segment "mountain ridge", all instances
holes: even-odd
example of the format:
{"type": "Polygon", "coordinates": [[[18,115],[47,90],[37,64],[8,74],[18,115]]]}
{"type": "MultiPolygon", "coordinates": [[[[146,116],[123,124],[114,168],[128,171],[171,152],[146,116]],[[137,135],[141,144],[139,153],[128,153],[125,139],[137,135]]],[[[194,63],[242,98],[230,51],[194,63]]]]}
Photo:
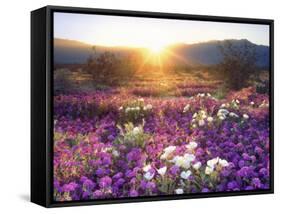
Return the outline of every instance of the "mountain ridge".
{"type": "MultiPolygon", "coordinates": [[[[269,47],[264,45],[258,45],[253,43],[246,39],[237,40],[235,39],[231,39],[229,40],[214,40],[197,43],[189,44],[182,43],[178,43],[167,46],[167,48],[177,55],[189,61],[196,65],[214,65],[220,63],[223,58],[218,46],[230,41],[237,47],[241,46],[245,43],[255,48],[257,53],[257,66],[269,68],[269,47]]],[[[120,46],[115,46],[111,47],[98,45],[93,45],[85,43],[80,41],[67,39],[55,38],[54,41],[54,62],[58,64],[76,64],[85,63],[90,55],[93,54],[93,46],[97,47],[96,48],[96,52],[112,51],[114,53],[118,55],[128,54],[128,53],[140,50],[144,50],[147,48],[139,48],[120,46]]]]}

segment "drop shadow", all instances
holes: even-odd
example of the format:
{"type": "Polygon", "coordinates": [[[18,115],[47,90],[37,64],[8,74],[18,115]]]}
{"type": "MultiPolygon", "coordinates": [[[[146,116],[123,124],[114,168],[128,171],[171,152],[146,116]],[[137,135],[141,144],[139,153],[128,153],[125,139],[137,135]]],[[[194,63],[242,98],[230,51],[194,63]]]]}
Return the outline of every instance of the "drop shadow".
{"type": "Polygon", "coordinates": [[[24,201],[29,202],[30,202],[30,196],[27,194],[23,194],[19,195],[19,198],[24,201]]]}

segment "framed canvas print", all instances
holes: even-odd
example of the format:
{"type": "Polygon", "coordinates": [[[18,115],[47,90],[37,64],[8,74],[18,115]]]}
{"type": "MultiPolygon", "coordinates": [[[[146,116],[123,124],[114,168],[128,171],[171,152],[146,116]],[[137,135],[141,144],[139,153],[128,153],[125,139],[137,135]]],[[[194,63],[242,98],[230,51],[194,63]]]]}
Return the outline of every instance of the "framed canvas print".
{"type": "Polygon", "coordinates": [[[206,16],[113,10],[48,6],[31,12],[31,201],[46,207],[163,200],[273,193],[273,20],[206,16]]]}

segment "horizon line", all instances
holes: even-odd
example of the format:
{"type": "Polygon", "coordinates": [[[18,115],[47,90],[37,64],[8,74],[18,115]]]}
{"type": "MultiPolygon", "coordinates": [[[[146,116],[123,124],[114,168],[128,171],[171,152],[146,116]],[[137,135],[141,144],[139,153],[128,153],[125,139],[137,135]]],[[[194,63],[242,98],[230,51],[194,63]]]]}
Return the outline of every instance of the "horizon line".
{"type": "MultiPolygon", "coordinates": [[[[80,40],[74,39],[65,38],[59,37],[53,37],[54,40],[58,39],[62,40],[66,40],[76,42],[82,43],[86,45],[94,46],[98,46],[110,48],[118,48],[122,47],[133,48],[148,49],[149,47],[137,45],[113,45],[99,44],[95,44],[88,42],[80,40]]],[[[192,45],[206,43],[215,42],[219,42],[232,40],[239,41],[246,40],[255,45],[260,46],[270,47],[270,45],[260,44],[255,43],[249,40],[249,39],[244,38],[242,39],[221,39],[223,40],[216,39],[218,40],[214,39],[201,41],[190,43],[181,42],[175,43],[171,43],[164,46],[167,47],[179,44],[188,45],[192,45]]]]}

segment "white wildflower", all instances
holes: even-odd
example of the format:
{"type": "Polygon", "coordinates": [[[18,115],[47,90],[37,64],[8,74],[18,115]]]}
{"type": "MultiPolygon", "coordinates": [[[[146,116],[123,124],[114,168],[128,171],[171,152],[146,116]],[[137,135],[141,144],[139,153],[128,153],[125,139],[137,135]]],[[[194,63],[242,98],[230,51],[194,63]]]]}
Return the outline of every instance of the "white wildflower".
{"type": "Polygon", "coordinates": [[[183,112],[184,113],[188,112],[190,108],[190,104],[188,104],[184,107],[183,112]]]}
{"type": "Polygon", "coordinates": [[[150,104],[148,104],[142,108],[146,111],[147,110],[151,110],[152,109],[152,105],[150,104]]]}
{"type": "Polygon", "coordinates": [[[108,147],[104,148],[100,151],[104,152],[108,152],[112,150],[112,148],[111,147],[108,147]]]}
{"type": "Polygon", "coordinates": [[[147,104],[146,106],[148,110],[149,108],[149,110],[153,108],[154,107],[150,104],[147,104]]]}
{"type": "Polygon", "coordinates": [[[243,118],[247,120],[248,118],[249,120],[249,116],[247,114],[243,114],[243,118]]]}
{"type": "Polygon", "coordinates": [[[229,111],[226,109],[222,109],[224,108],[220,109],[219,108],[218,114],[217,112],[218,116],[223,115],[227,116],[225,115],[229,114],[229,111]]]}
{"type": "Polygon", "coordinates": [[[163,160],[167,159],[168,155],[165,153],[161,155],[160,158],[162,160],[163,160]]]}
{"type": "Polygon", "coordinates": [[[269,107],[269,104],[265,102],[267,101],[264,100],[263,101],[259,106],[260,108],[265,107],[269,107]]]}
{"type": "Polygon", "coordinates": [[[164,176],[167,170],[167,167],[165,166],[161,168],[156,171],[162,176],[164,176]]]}
{"type": "Polygon", "coordinates": [[[212,167],[206,166],[205,170],[205,174],[210,175],[213,171],[214,169],[212,167]]]}
{"type": "Polygon", "coordinates": [[[194,113],[192,117],[192,118],[196,118],[197,117],[197,113],[194,113]]]}
{"type": "Polygon", "coordinates": [[[212,168],[214,168],[217,163],[218,163],[219,159],[219,157],[215,157],[217,158],[214,158],[210,160],[207,161],[207,165],[212,168]]]}
{"type": "Polygon", "coordinates": [[[234,112],[230,112],[229,115],[231,117],[233,117],[238,118],[239,116],[235,113],[234,112]]]}
{"type": "Polygon", "coordinates": [[[117,150],[113,150],[112,153],[114,157],[119,157],[120,155],[118,151],[117,150]]]}
{"type": "Polygon", "coordinates": [[[208,118],[207,116],[207,121],[210,122],[214,121],[213,120],[213,117],[209,116],[208,118]]]}
{"type": "Polygon", "coordinates": [[[187,153],[184,155],[184,159],[189,162],[190,162],[194,161],[196,157],[195,156],[195,155],[187,153]]]}
{"type": "Polygon", "coordinates": [[[201,162],[197,161],[199,162],[197,162],[191,166],[196,170],[198,170],[201,166],[202,165],[201,162]]]}
{"type": "Polygon", "coordinates": [[[205,94],[203,93],[198,95],[201,97],[205,97],[205,94]]]}
{"type": "Polygon", "coordinates": [[[218,161],[219,165],[221,165],[222,167],[226,167],[230,164],[226,161],[228,160],[223,159],[219,159],[219,163],[218,161]]]}
{"type": "Polygon", "coordinates": [[[135,135],[139,135],[142,131],[143,130],[139,127],[134,127],[132,132],[134,136],[135,135]]]}
{"type": "Polygon", "coordinates": [[[127,113],[132,110],[131,109],[130,106],[129,108],[128,106],[125,110],[126,114],[127,113]]]}
{"type": "Polygon", "coordinates": [[[203,93],[199,93],[198,92],[197,97],[204,97],[206,95],[203,93]]]}
{"type": "Polygon", "coordinates": [[[170,147],[166,147],[164,150],[165,153],[169,153],[169,154],[175,151],[176,150],[176,146],[168,146],[170,147]]]}
{"type": "Polygon", "coordinates": [[[149,171],[148,171],[144,174],[144,178],[147,180],[151,180],[154,176],[154,173],[152,173],[149,171]]]}
{"type": "Polygon", "coordinates": [[[180,175],[182,179],[188,179],[189,177],[189,176],[193,173],[189,170],[185,171],[182,171],[180,175]]]}
{"type": "Polygon", "coordinates": [[[200,126],[204,126],[205,125],[205,121],[202,119],[198,121],[198,125],[200,126]]]}
{"type": "Polygon", "coordinates": [[[177,189],[175,189],[175,193],[178,194],[183,194],[184,193],[183,189],[179,188],[177,189]]]}
{"type": "Polygon", "coordinates": [[[146,165],[142,168],[144,172],[147,172],[152,168],[150,164],[149,164],[147,165],[146,165]]]}
{"type": "Polygon", "coordinates": [[[184,169],[188,169],[190,166],[190,161],[186,158],[182,156],[177,156],[173,158],[172,162],[174,162],[176,166],[186,168],[184,169]]]}
{"type": "Polygon", "coordinates": [[[170,146],[164,149],[164,153],[160,156],[160,159],[166,159],[170,154],[176,150],[176,146],[170,146]]]}
{"type": "Polygon", "coordinates": [[[218,114],[217,112],[217,116],[218,116],[220,120],[225,120],[227,115],[229,114],[229,111],[226,109],[219,109],[218,114]]]}
{"type": "Polygon", "coordinates": [[[202,110],[198,111],[202,114],[206,114],[206,111],[202,110]]]}
{"type": "Polygon", "coordinates": [[[192,141],[187,145],[186,144],[186,148],[190,150],[195,150],[193,149],[197,148],[198,144],[196,142],[192,141]]]}

